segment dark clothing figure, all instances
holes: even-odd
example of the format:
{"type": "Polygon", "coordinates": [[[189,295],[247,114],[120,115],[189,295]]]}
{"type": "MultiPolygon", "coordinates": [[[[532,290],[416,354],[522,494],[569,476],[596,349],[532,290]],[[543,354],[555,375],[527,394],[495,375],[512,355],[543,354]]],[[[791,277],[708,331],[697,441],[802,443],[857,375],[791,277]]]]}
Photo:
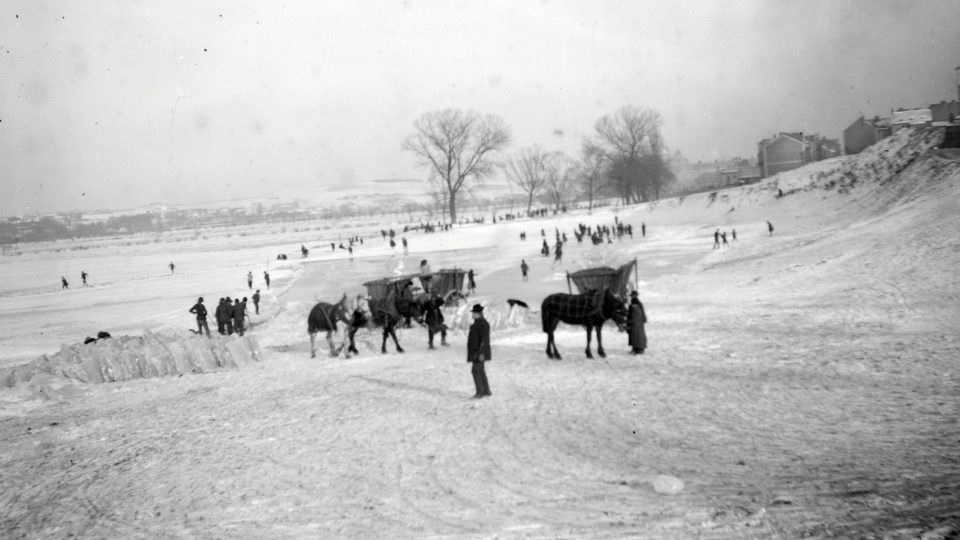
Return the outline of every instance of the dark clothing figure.
{"type": "Polygon", "coordinates": [[[642,354],[647,346],[647,340],[644,326],[647,321],[643,305],[635,295],[630,302],[627,323],[629,342],[632,354],[642,354]]]}
{"type": "Polygon", "coordinates": [[[768,229],[770,236],[772,236],[774,229],[774,227],[770,221],[767,221],[768,229]]]}
{"type": "Polygon", "coordinates": [[[561,242],[557,242],[555,248],[555,263],[558,262],[562,262],[562,244],[561,242]]]}
{"type": "Polygon", "coordinates": [[[727,247],[729,246],[727,239],[727,236],[725,231],[721,233],[722,246],[727,247]]]}
{"type": "Polygon", "coordinates": [[[65,277],[61,277],[62,285],[62,289],[68,289],[69,287],[69,285],[65,277]]]}
{"type": "Polygon", "coordinates": [[[488,322],[482,316],[482,306],[478,304],[473,306],[474,321],[470,328],[467,343],[467,361],[472,364],[472,373],[477,393],[472,398],[480,398],[492,395],[488,383],[484,367],[485,363],[491,359],[490,336],[490,330],[488,322]]]}
{"type": "Polygon", "coordinates": [[[440,333],[441,337],[441,345],[445,346],[449,345],[446,341],[447,329],[441,309],[444,303],[443,299],[435,295],[427,301],[425,308],[425,320],[428,330],[428,349],[435,349],[433,343],[435,334],[440,333]]]}
{"type": "Polygon", "coordinates": [[[235,300],[231,313],[233,322],[233,331],[237,333],[242,337],[244,333],[244,323],[245,307],[239,300],[235,300]]]}
{"type": "Polygon", "coordinates": [[[523,281],[528,281],[528,275],[529,267],[525,260],[522,260],[521,265],[522,277],[523,281]]]}
{"type": "Polygon", "coordinates": [[[719,229],[717,229],[714,234],[714,238],[715,242],[714,241],[713,249],[718,249],[720,246],[720,233],[719,229]]]}
{"type": "Polygon", "coordinates": [[[174,273],[175,266],[173,262],[170,262],[168,266],[171,272],[171,274],[175,274],[174,273]]]}
{"type": "Polygon", "coordinates": [[[645,223],[644,221],[641,225],[641,229],[642,237],[644,237],[645,239],[646,227],[645,223]]]}
{"type": "Polygon", "coordinates": [[[252,290],[253,276],[252,272],[248,272],[247,277],[248,289],[252,290]]]}
{"type": "Polygon", "coordinates": [[[737,240],[736,230],[734,229],[733,228],[731,232],[732,240],[735,241],[737,240]]]}
{"type": "Polygon", "coordinates": [[[260,290],[259,292],[259,288],[252,296],[252,300],[254,304],[255,308],[255,314],[259,314],[260,290]]]}
{"type": "Polygon", "coordinates": [[[81,277],[83,286],[87,286],[87,278],[88,274],[84,271],[81,271],[81,277]]]}
{"type": "Polygon", "coordinates": [[[231,318],[230,306],[227,300],[221,297],[215,312],[215,318],[217,322],[218,332],[222,335],[227,335],[227,326],[228,322],[231,318]]]}
{"type": "Polygon", "coordinates": [[[468,294],[472,294],[476,288],[476,285],[474,272],[471,268],[467,273],[468,283],[468,294]]]}
{"type": "Polygon", "coordinates": [[[265,271],[264,273],[264,277],[265,283],[268,289],[270,288],[270,278],[269,274],[265,271]]]}
{"type": "Polygon", "coordinates": [[[208,337],[210,336],[210,330],[206,319],[207,317],[207,311],[203,303],[203,299],[201,296],[195,305],[188,311],[195,314],[198,327],[197,334],[203,335],[204,328],[208,337]]]}
{"type": "Polygon", "coordinates": [[[402,244],[405,256],[407,253],[408,255],[408,242],[406,238],[404,237],[402,237],[402,244]]]}

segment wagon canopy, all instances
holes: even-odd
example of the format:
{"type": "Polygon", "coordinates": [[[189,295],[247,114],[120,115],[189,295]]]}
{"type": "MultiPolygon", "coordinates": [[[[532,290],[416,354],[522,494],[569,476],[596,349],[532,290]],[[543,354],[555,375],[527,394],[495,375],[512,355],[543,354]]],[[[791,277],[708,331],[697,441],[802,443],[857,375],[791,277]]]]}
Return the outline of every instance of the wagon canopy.
{"type": "Polygon", "coordinates": [[[627,286],[630,280],[631,272],[636,268],[636,259],[623,265],[616,269],[608,267],[598,267],[581,270],[568,275],[568,280],[573,281],[577,288],[578,292],[582,294],[590,290],[599,290],[605,287],[609,288],[614,294],[625,297],[627,293],[627,286]]]}
{"type": "Polygon", "coordinates": [[[415,273],[409,275],[395,276],[371,281],[363,283],[366,288],[370,298],[378,299],[387,298],[391,293],[399,297],[407,283],[412,284],[414,278],[418,277],[415,273]]]}

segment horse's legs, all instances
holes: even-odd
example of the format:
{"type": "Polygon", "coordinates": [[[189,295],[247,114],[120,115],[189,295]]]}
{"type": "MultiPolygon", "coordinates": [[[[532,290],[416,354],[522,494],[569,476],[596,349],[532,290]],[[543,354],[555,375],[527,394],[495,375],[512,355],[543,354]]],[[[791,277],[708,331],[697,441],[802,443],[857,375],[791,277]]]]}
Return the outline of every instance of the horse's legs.
{"type": "Polygon", "coordinates": [[[355,346],[355,338],[356,328],[351,328],[348,332],[349,341],[349,345],[348,352],[355,354],[359,354],[359,352],[355,346]]]}
{"type": "Polygon", "coordinates": [[[310,333],[311,354],[311,358],[315,358],[316,354],[315,353],[315,341],[316,333],[310,333]]]}
{"type": "Polygon", "coordinates": [[[384,354],[387,352],[386,347],[387,338],[389,334],[388,326],[384,326],[382,334],[382,340],[381,353],[384,354]]]}
{"type": "Polygon", "coordinates": [[[554,357],[552,350],[553,335],[553,331],[546,331],[547,335],[546,352],[548,358],[553,359],[554,357]]]}
{"type": "Polygon", "coordinates": [[[602,325],[598,325],[596,328],[597,345],[598,355],[602,358],[606,358],[606,355],[602,345],[602,341],[601,334],[602,325]]]}
{"type": "Polygon", "coordinates": [[[586,335],[587,339],[586,352],[586,356],[589,360],[593,358],[591,351],[591,341],[592,327],[588,324],[586,327],[586,335]]]}
{"type": "Polygon", "coordinates": [[[393,327],[391,327],[389,332],[395,344],[397,352],[402,353],[404,352],[404,350],[400,345],[397,337],[393,327]]]}

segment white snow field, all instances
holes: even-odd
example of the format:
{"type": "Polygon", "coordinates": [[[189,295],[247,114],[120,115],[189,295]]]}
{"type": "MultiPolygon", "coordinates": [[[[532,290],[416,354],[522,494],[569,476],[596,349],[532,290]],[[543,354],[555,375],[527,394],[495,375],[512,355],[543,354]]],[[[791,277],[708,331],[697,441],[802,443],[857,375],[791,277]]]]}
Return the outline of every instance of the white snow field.
{"type": "Polygon", "coordinates": [[[0,356],[9,384],[0,389],[0,537],[9,538],[626,538],[950,538],[960,534],[960,222],[957,218],[960,154],[936,148],[938,132],[905,130],[858,156],[818,163],[751,186],[594,212],[462,227],[436,234],[410,233],[410,255],[389,250],[379,236],[380,223],[343,223],[337,229],[268,227],[22,246],[0,258],[0,356]],[[486,366],[494,396],[476,401],[464,349],[469,306],[447,309],[451,347],[429,350],[421,327],[399,332],[405,354],[379,352],[379,333],[362,333],[359,356],[310,358],[305,316],[315,301],[357,296],[368,279],[415,271],[424,257],[434,269],[456,265],[476,270],[478,289],[469,302],[483,302],[493,330],[493,360],[486,366]],[[216,337],[210,346],[238,354],[259,349],[258,362],[195,366],[166,362],[181,369],[130,368],[118,383],[51,374],[66,352],[107,345],[75,345],[102,329],[129,343],[163,341],[176,351],[198,347],[189,308],[201,294],[212,311],[219,296],[251,296],[244,277],[251,270],[265,299],[248,339],[216,337]],[[562,325],[556,339],[564,360],[547,360],[538,310],[548,293],[566,291],[566,271],[639,262],[638,288],[648,314],[649,349],[642,357],[629,355],[625,336],[608,323],[603,335],[607,358],[586,359],[584,330],[562,325]],[[615,216],[638,229],[633,238],[603,246],[577,245],[571,233],[576,223],[611,224],[615,216]],[[551,243],[555,227],[570,237],[562,265],[539,255],[542,227],[551,243]],[[358,232],[368,235],[352,261],[328,242],[358,232]],[[11,380],[13,369],[43,356],[49,369],[11,380]],[[716,228],[738,233],[728,248],[711,250],[716,228]],[[532,308],[509,311],[506,298],[524,299],[532,308]],[[520,281],[521,257],[532,266],[530,282],[520,281]],[[79,286],[80,270],[89,272],[91,287],[79,286]],[[308,260],[299,260],[300,243],[312,248],[308,260]],[[261,276],[266,269],[274,279],[268,292],[261,276]],[[71,282],[69,291],[58,288],[61,274],[71,282]]]}

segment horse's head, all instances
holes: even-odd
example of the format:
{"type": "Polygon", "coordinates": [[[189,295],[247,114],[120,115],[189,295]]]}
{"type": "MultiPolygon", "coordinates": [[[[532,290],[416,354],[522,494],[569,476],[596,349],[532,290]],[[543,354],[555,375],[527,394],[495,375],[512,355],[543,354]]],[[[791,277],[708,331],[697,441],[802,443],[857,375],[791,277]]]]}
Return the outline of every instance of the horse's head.
{"type": "Polygon", "coordinates": [[[613,319],[619,328],[623,329],[626,324],[628,316],[628,309],[625,301],[616,295],[608,288],[603,292],[603,314],[605,318],[613,319]]]}
{"type": "Polygon", "coordinates": [[[350,321],[348,316],[349,310],[347,294],[345,292],[342,297],[333,307],[331,311],[331,318],[335,320],[339,320],[349,324],[350,321]]]}

